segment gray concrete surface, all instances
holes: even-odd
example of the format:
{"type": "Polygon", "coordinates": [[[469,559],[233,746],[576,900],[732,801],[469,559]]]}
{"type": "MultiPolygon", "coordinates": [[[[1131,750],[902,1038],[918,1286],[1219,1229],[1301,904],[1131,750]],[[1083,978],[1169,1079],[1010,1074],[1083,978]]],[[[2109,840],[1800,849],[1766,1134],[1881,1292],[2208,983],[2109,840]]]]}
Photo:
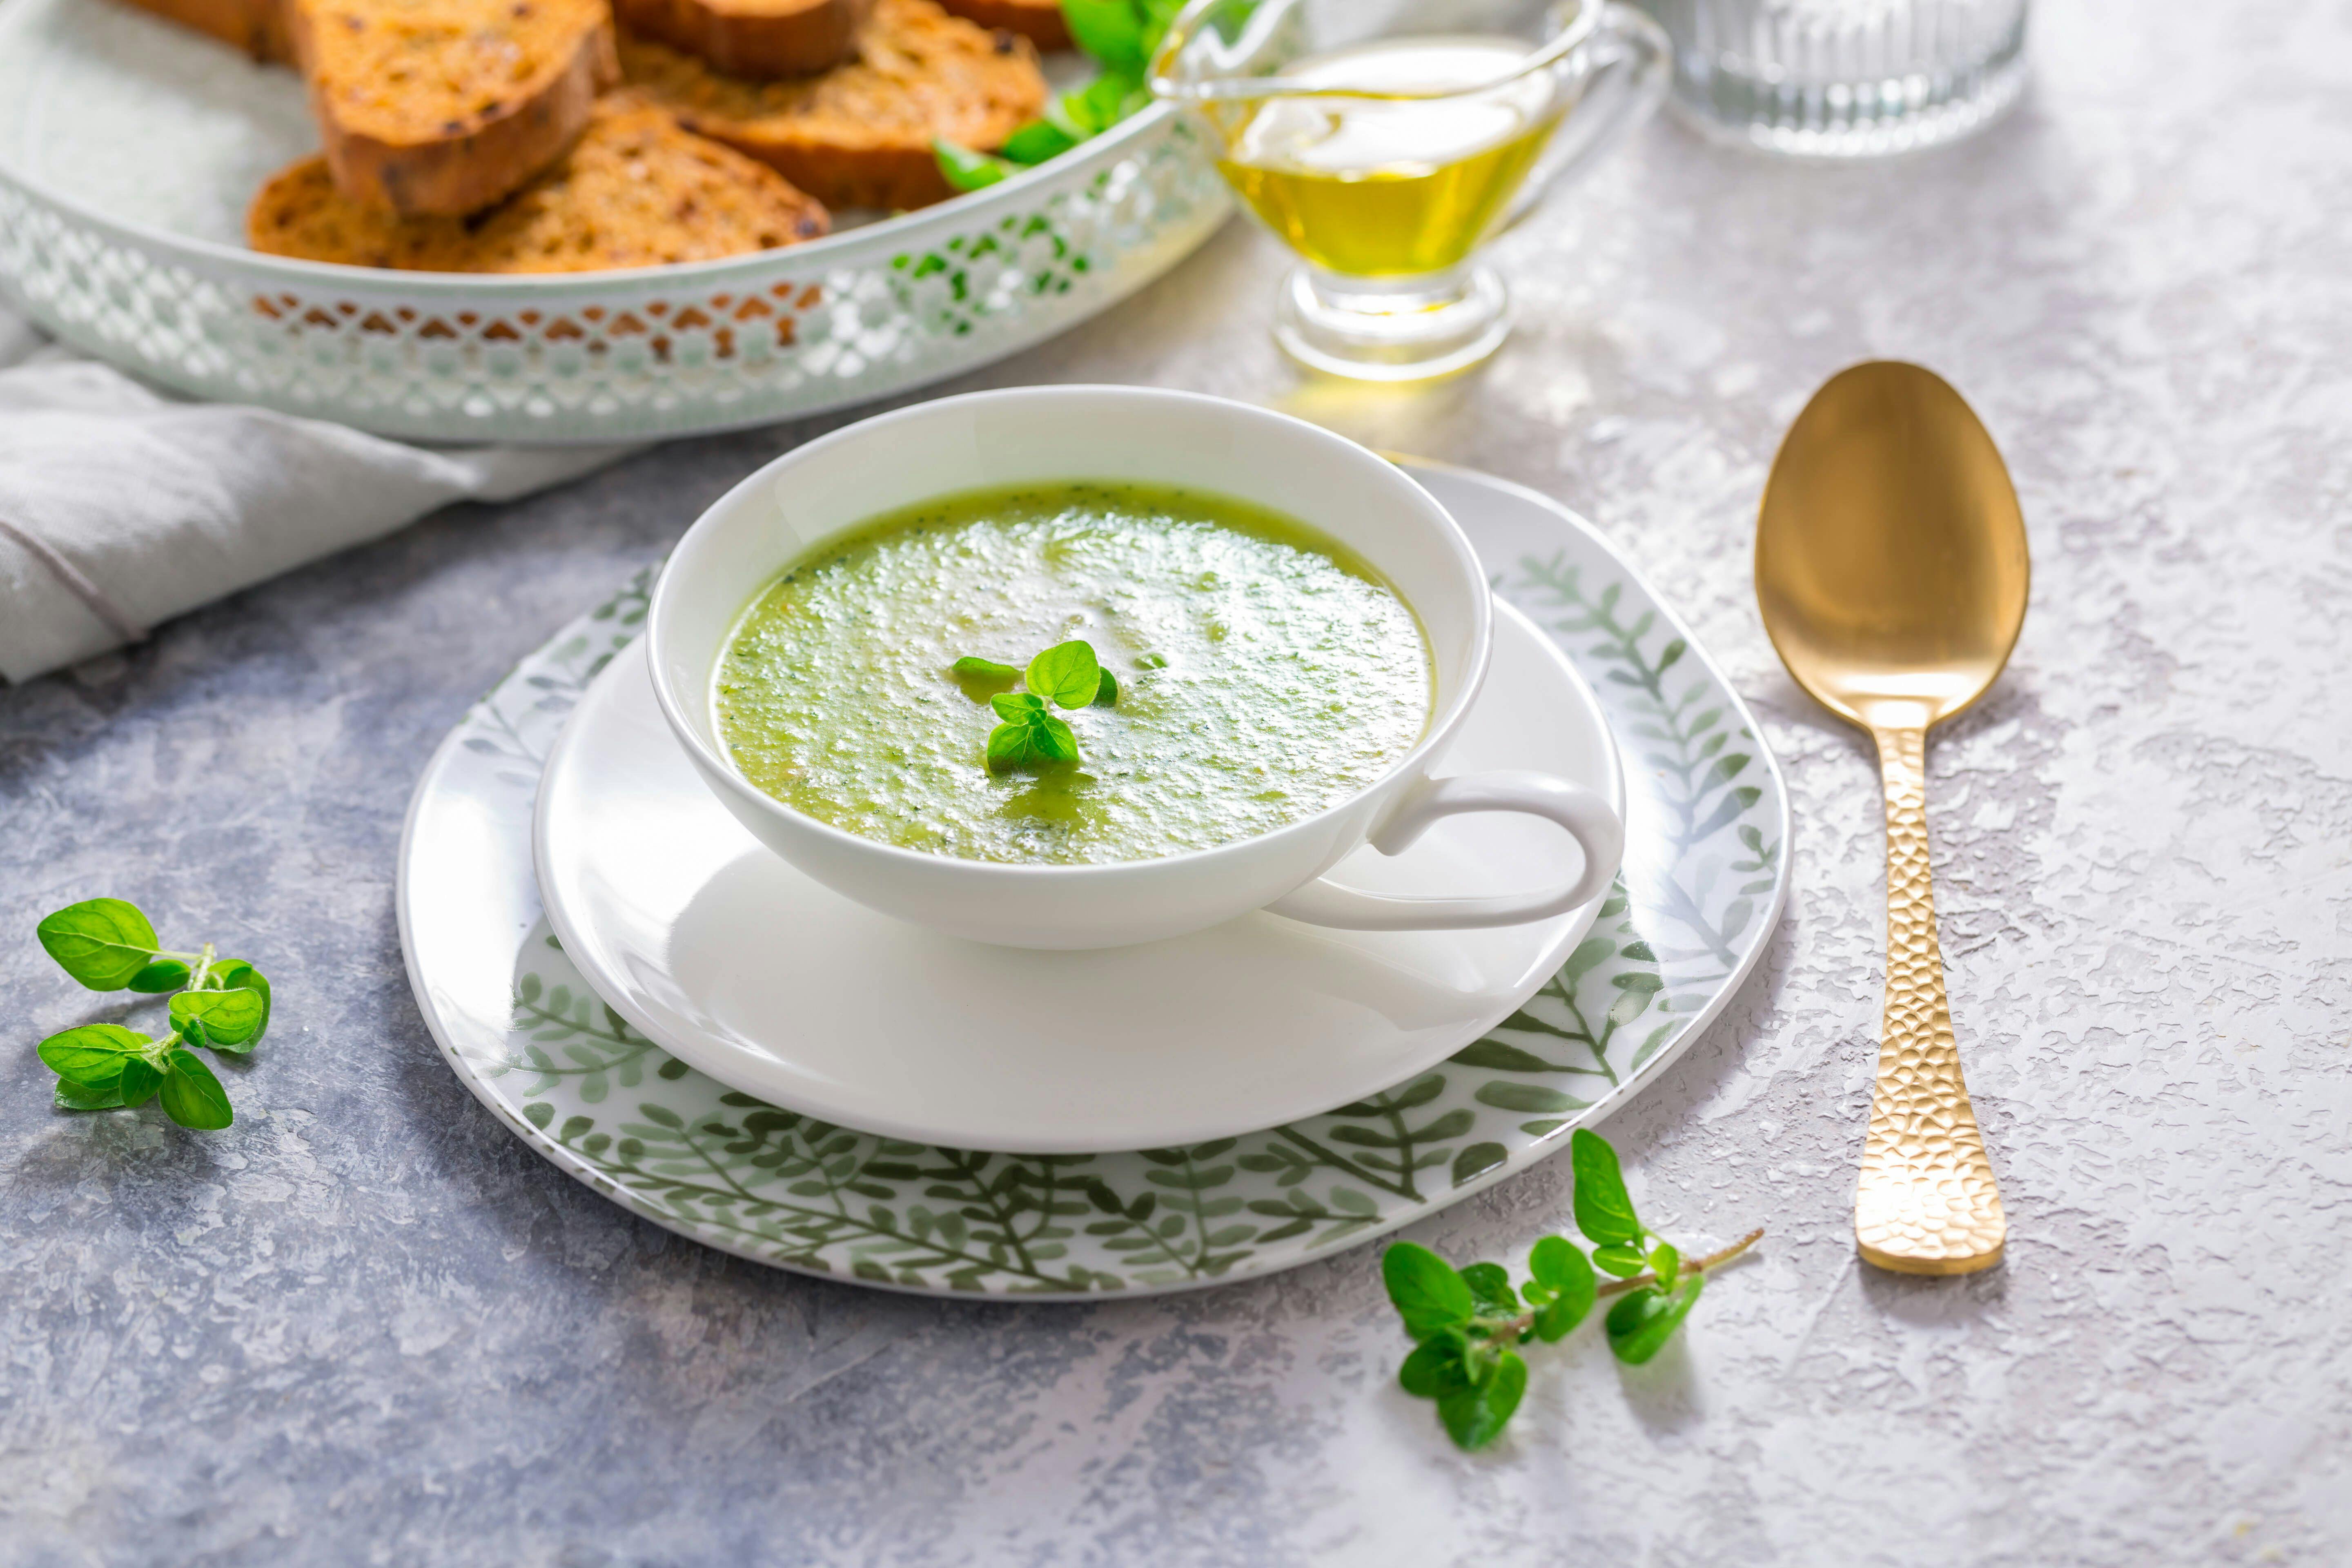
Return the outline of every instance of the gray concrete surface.
{"type": "MultiPolygon", "coordinates": [[[[1496,1452],[1464,1458],[1388,1380],[1402,1350],[1367,1248],[1270,1280],[1177,1299],[1052,1309],[929,1303],[761,1270],[629,1217],[527,1153],[449,1076],[410,1002],[393,922],[393,852],[411,781],[465,705],[551,627],[650,560],[733,479],[814,426],[677,444],[523,505],[460,510],[166,626],[149,645],[0,695],[0,990],[10,1001],[0,1142],[0,1563],[1190,1564],[1196,1563],[2072,1564],[2352,1563],[2352,6],[2084,0],[2037,18],[2038,84],[2017,116],[1966,147],[1887,166],[1807,169],[1729,155],[1664,122],[1501,248],[1524,310],[1518,336],[1485,372],[1435,391],[1377,395],[1307,384],[1264,337],[1276,248],[1238,224],[1136,304],[969,384],[1107,378],[1274,402],[1371,441],[1485,468],[1553,492],[1600,521],[1684,607],[1759,708],[1796,796],[1795,893],[1765,968],[1664,1084],[1610,1125],[1653,1223],[1703,1237],[1769,1226],[1759,1258],[1717,1280],[1675,1351],[1635,1373],[1589,1338],[1538,1359],[1527,1409],[1496,1452]],[[1881,929],[1877,799],[1863,744],[1794,692],[1759,629],[1747,581],[1752,508],[1779,432],[1822,376],[1872,354],[1924,360],[1970,395],[2012,461],[2037,554],[2032,616],[2003,687],[1931,750],[1938,889],[1959,1030],[2014,1226],[2007,1267],[1961,1282],[1898,1280],[1854,1264],[1847,1215],[1874,1037],[1881,929]],[[30,940],[42,911],[104,891],[253,956],[278,981],[278,1031],[231,1089],[247,1117],[225,1136],[185,1136],[149,1115],[53,1115],[32,1043],[91,1009],[30,940]]],[[[1456,1256],[1517,1256],[1567,1216],[1565,1172],[1540,1167],[1412,1232],[1456,1256]]]]}

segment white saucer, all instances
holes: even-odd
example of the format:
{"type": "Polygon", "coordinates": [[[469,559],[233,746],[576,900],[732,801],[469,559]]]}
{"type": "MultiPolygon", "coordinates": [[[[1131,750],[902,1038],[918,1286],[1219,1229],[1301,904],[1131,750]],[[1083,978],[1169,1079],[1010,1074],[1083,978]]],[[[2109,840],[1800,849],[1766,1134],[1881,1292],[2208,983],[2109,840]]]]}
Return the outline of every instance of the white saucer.
{"type": "MultiPolygon", "coordinates": [[[[1258,912],[1184,938],[1119,949],[1055,953],[994,947],[945,936],[875,913],[813,881],[751,838],[702,785],[658,713],[641,643],[617,657],[587,691],[549,758],[536,805],[533,849],[547,914],[569,958],[614,1010],[672,1054],[723,1083],[791,1110],[881,1135],[969,1149],[1065,1154],[1193,1144],[1316,1114],[1395,1085],[1482,1037],[1553,976],[1593,921],[1599,900],[1556,921],[1501,930],[1437,932],[1337,932],[1258,912]]],[[[1441,772],[1533,768],[1586,784],[1624,809],[1617,753],[1592,693],[1558,649],[1516,610],[1498,602],[1493,664],[1484,692],[1441,772]]],[[[1575,875],[1579,852],[1557,828],[1521,816],[1452,817],[1393,860],[1364,848],[1335,868],[1334,879],[1380,891],[1431,895],[1506,894],[1555,886],[1575,875]]]]}

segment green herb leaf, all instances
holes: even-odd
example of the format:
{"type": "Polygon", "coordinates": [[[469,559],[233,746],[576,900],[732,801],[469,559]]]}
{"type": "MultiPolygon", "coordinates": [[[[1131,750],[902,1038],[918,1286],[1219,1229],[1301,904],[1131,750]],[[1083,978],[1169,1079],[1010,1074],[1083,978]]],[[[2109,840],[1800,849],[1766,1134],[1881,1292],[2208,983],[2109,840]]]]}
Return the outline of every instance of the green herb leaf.
{"type": "Polygon", "coordinates": [[[1048,106],[1048,118],[1029,121],[1015,129],[999,148],[999,154],[1007,161],[1026,166],[1041,163],[1076,146],[1084,137],[1072,134],[1061,125],[1054,122],[1052,107],[1048,106]]]}
{"type": "Polygon", "coordinates": [[[934,139],[932,145],[935,159],[943,177],[959,193],[979,190],[1001,182],[1018,170],[1018,166],[1003,159],[960,146],[944,139],[934,139]]]}
{"type": "Polygon", "coordinates": [[[1422,1342],[1407,1357],[1399,1373],[1399,1382],[1407,1393],[1416,1397],[1434,1399],[1471,1386],[1463,1364],[1464,1347],[1458,1336],[1440,1335],[1422,1342]]]}
{"type": "Polygon", "coordinates": [[[271,992],[268,981],[254,965],[243,960],[230,960],[214,965],[207,984],[220,990],[248,990],[259,994],[263,1005],[262,1021],[249,1038],[256,1043],[266,1031],[271,1005],[271,992]]]}
{"type": "Polygon", "coordinates": [[[1467,1323],[1475,1313],[1475,1300],[1470,1287],[1454,1268],[1438,1255],[1412,1242],[1397,1242],[1382,1253],[1382,1277],[1389,1296],[1402,1319],[1406,1333],[1417,1342],[1467,1323]]]}
{"type": "Polygon", "coordinates": [[[224,1089],[205,1062],[187,1050],[176,1048],[169,1051],[160,1089],[160,1100],[166,1115],[180,1125],[196,1130],[220,1130],[232,1124],[233,1113],[224,1089]]]}
{"type": "Polygon", "coordinates": [[[1617,1243],[1595,1247],[1591,1259],[1597,1268],[1619,1278],[1631,1278],[1643,1272],[1646,1265],[1644,1258],[1640,1249],[1629,1244],[1617,1243]]]}
{"type": "Polygon", "coordinates": [[[71,905],[45,918],[36,929],[41,946],[76,980],[93,991],[123,989],[148,968],[157,951],[157,936],[143,912],[127,901],[114,899],[96,899],[71,905]]]}
{"type": "Polygon", "coordinates": [[[1046,715],[1045,702],[1040,698],[1028,692],[997,694],[991,698],[991,705],[999,717],[1007,722],[1025,725],[1046,715]]]}
{"type": "Polygon", "coordinates": [[[1511,1284],[1507,1271],[1502,1266],[1493,1263],[1478,1263],[1464,1267],[1459,1273],[1470,1289],[1480,1315],[1511,1317],[1519,1314],[1523,1305],[1511,1284]]]}
{"type": "Polygon", "coordinates": [[[1045,760],[1038,753],[1032,741],[1033,730],[1027,723],[1006,722],[995,726],[989,733],[986,745],[986,765],[991,773],[1003,773],[1037,764],[1045,760]]]}
{"type": "Polygon", "coordinates": [[[120,1079],[127,1062],[139,1058],[153,1042],[152,1037],[112,1024],[92,1024],[68,1029],[43,1040],[37,1047],[38,1058],[62,1079],[93,1088],[110,1086],[120,1079]]]}
{"type": "Polygon", "coordinates": [[[1029,691],[1066,710],[1081,709],[1096,701],[1101,689],[1102,671],[1092,646],[1082,640],[1071,640],[1051,647],[1031,660],[1024,678],[1029,691]]]}
{"type": "Polygon", "coordinates": [[[1018,679],[1020,673],[1014,667],[971,656],[957,658],[951,667],[952,673],[968,689],[976,688],[982,691],[1008,689],[1018,679]]]}
{"type": "Polygon", "coordinates": [[[1147,672],[1166,668],[1169,661],[1162,656],[1156,653],[1146,653],[1134,659],[1135,668],[1147,672]]]}
{"type": "Polygon", "coordinates": [[[215,990],[187,991],[173,997],[169,1005],[173,1024],[190,1043],[238,1052],[248,1049],[266,1021],[267,1003],[262,994],[250,989],[215,990]]]}
{"type": "Polygon", "coordinates": [[[1032,726],[1031,743],[1045,761],[1075,763],[1081,758],[1075,732],[1066,721],[1049,714],[1032,726]]]}
{"type": "Polygon", "coordinates": [[[1571,1136],[1571,1162],[1575,1180],[1574,1212],[1578,1226],[1587,1238],[1596,1243],[1634,1243],[1643,1233],[1623,1184],[1619,1162],[1612,1146],[1596,1134],[1580,1127],[1571,1136]]]}
{"type": "Polygon", "coordinates": [[[1626,1364],[1644,1364],[1664,1345],[1697,1301],[1705,1282],[1704,1274],[1692,1274],[1670,1292],[1651,1286],[1628,1293],[1612,1306],[1604,1322],[1612,1352],[1626,1364]]]}
{"type": "Polygon", "coordinates": [[[1655,1273],[1659,1288],[1670,1290],[1675,1287],[1679,1273],[1680,1257],[1677,1249],[1664,1241],[1658,1241],[1651,1248],[1648,1255],[1649,1267],[1655,1273]]]}
{"type": "Polygon", "coordinates": [[[124,1107],[134,1107],[142,1104],[157,1092],[165,1077],[163,1070],[146,1059],[141,1058],[127,1063],[114,1090],[124,1107]]]}
{"type": "Polygon", "coordinates": [[[1093,705],[1102,707],[1114,707],[1118,700],[1118,687],[1115,676],[1107,667],[1101,670],[1100,684],[1093,705]]]}
{"type": "Polygon", "coordinates": [[[1069,137],[1074,144],[1097,135],[1150,104],[1152,95],[1139,77],[1118,69],[1107,69],[1082,89],[1059,96],[1045,110],[1045,121],[1069,137]]]}
{"type": "Polygon", "coordinates": [[[186,984],[191,973],[188,965],[179,959],[158,959],[148,963],[127,982],[127,988],[136,992],[151,994],[172,991],[186,984]]]}
{"type": "Polygon", "coordinates": [[[1533,1328],[1538,1338],[1555,1343],[1589,1314],[1597,1300],[1598,1283],[1591,1264],[1579,1249],[1561,1237],[1547,1237],[1537,1243],[1529,1257],[1529,1271],[1552,1298],[1537,1310],[1533,1328]]]}
{"type": "Polygon", "coordinates": [[[54,1103],[60,1108],[76,1110],[95,1110],[122,1108],[125,1102],[120,1079],[102,1088],[76,1082],[70,1079],[59,1079],[55,1085],[54,1103]]]}
{"type": "Polygon", "coordinates": [[[1475,1386],[1446,1392],[1438,1396],[1439,1417],[1452,1439],[1465,1450],[1475,1450],[1494,1440],[1518,1405],[1526,1390],[1527,1372],[1525,1363],[1514,1351],[1502,1351],[1491,1374],[1475,1386]]]}
{"type": "MultiPolygon", "coordinates": [[[[1076,46],[1106,66],[1139,79],[1147,73],[1151,47],[1159,42],[1150,14],[1141,0],[1062,0],[1064,16],[1076,46]]],[[[1165,32],[1165,20],[1159,23],[1158,32],[1165,32]]]]}

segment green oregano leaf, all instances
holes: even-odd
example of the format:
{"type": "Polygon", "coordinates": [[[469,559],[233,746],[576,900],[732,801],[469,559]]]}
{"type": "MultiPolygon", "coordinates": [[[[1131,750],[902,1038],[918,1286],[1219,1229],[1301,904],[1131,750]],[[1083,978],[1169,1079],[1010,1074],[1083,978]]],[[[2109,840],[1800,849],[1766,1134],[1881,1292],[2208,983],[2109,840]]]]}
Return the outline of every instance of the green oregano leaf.
{"type": "Polygon", "coordinates": [[[1102,671],[1092,646],[1082,640],[1070,640],[1046,649],[1030,661],[1024,678],[1028,691],[1067,710],[1080,709],[1096,702],[1101,689],[1102,671]]]}
{"type": "Polygon", "coordinates": [[[1445,1392],[1437,1396],[1439,1416],[1449,1435],[1459,1447],[1471,1451],[1487,1445],[1498,1435],[1521,1401],[1526,1387],[1527,1369],[1523,1359],[1507,1348],[1496,1358],[1490,1375],[1480,1378],[1475,1386],[1445,1392]]]}
{"type": "Polygon", "coordinates": [[[1101,707],[1114,707],[1118,698],[1118,686],[1116,679],[1110,668],[1103,668],[1100,673],[1100,685],[1092,705],[1101,707]]]}
{"type": "Polygon", "coordinates": [[[1084,136],[1075,136],[1061,125],[1055,122],[1054,106],[1049,105],[1046,118],[1028,121],[1016,128],[998,148],[999,155],[1006,161],[1025,166],[1034,166],[1075,147],[1084,136]]]}
{"type": "Polygon", "coordinates": [[[157,954],[158,942],[152,924],[137,907],[120,899],[101,898],[73,904],[45,918],[36,929],[39,943],[71,976],[90,990],[122,990],[147,969],[157,954]]]}
{"type": "Polygon", "coordinates": [[[1591,1261],[1597,1268],[1619,1278],[1631,1278],[1643,1272],[1646,1265],[1643,1253],[1636,1247],[1627,1244],[1612,1244],[1596,1247],[1591,1256],[1591,1261]]]}
{"type": "Polygon", "coordinates": [[[1479,1263],[1465,1267],[1458,1272],[1470,1289],[1478,1312],[1486,1316],[1513,1316],[1521,1310],[1522,1303],[1510,1282],[1508,1273],[1502,1266],[1492,1263],[1479,1263]]]}
{"type": "Polygon", "coordinates": [[[152,1037],[112,1024],[92,1024],[68,1029],[43,1040],[37,1048],[40,1059],[62,1079],[96,1089],[111,1085],[119,1079],[127,1062],[140,1058],[153,1043],[152,1037]]]}
{"type": "Polygon", "coordinates": [[[58,1108],[76,1110],[95,1110],[122,1108],[125,1103],[120,1079],[102,1088],[80,1083],[60,1078],[55,1085],[54,1102],[58,1108]]]}
{"type": "Polygon", "coordinates": [[[955,660],[950,668],[954,676],[970,688],[1006,689],[1019,679],[1019,670],[1013,666],[967,655],[955,660]]]}
{"type": "Polygon", "coordinates": [[[1659,1288],[1670,1290],[1675,1287],[1679,1271],[1680,1255],[1676,1248],[1663,1241],[1657,1241],[1649,1250],[1648,1262],[1656,1278],[1659,1288]]]}
{"type": "Polygon", "coordinates": [[[1582,1253],[1562,1237],[1548,1237],[1538,1241],[1530,1255],[1529,1268],[1538,1282],[1551,1294],[1549,1300],[1538,1308],[1532,1327],[1538,1337],[1547,1342],[1556,1342],[1590,1314],[1597,1300],[1598,1281],[1591,1265],[1582,1253]]]}
{"type": "Polygon", "coordinates": [[[232,1125],[233,1114],[223,1086],[203,1061],[186,1049],[177,1048],[169,1051],[160,1089],[160,1101],[166,1115],[180,1125],[195,1130],[215,1131],[232,1125]]]}
{"type": "Polygon", "coordinates": [[[1056,716],[1045,715],[1033,726],[1032,744],[1045,760],[1051,762],[1074,763],[1081,759],[1076,734],[1067,722],[1056,716]]]}
{"type": "Polygon", "coordinates": [[[240,960],[229,960],[215,964],[206,984],[220,990],[247,990],[257,993],[262,1000],[262,1021],[249,1038],[257,1041],[266,1031],[271,1005],[271,989],[267,978],[252,963],[240,960]]]}
{"type": "Polygon", "coordinates": [[[186,963],[176,958],[154,960],[143,967],[126,983],[126,988],[139,993],[152,994],[169,992],[187,984],[191,972],[186,963]]]}
{"type": "Polygon", "coordinates": [[[225,991],[205,990],[184,992],[173,997],[169,1006],[172,1024],[191,1043],[236,1051],[247,1049],[261,1030],[267,1016],[267,1001],[259,992],[243,988],[225,991]]]}
{"type": "Polygon", "coordinates": [[[1643,1233],[1623,1184],[1619,1162],[1612,1145],[1588,1130],[1580,1128],[1572,1132],[1570,1149],[1575,1184],[1574,1213],[1580,1230],[1594,1243],[1635,1243],[1643,1233]]]}
{"type": "Polygon", "coordinates": [[[1706,1280],[1703,1274],[1691,1274],[1671,1291],[1650,1286],[1630,1292],[1612,1306],[1604,1321],[1612,1352],[1627,1364],[1643,1364],[1655,1355],[1695,1306],[1706,1280]]]}
{"type": "Polygon", "coordinates": [[[1422,1342],[1406,1358],[1399,1373],[1399,1383],[1407,1393],[1417,1397],[1433,1399],[1471,1386],[1463,1365],[1464,1346],[1457,1336],[1440,1335],[1422,1342]]]}
{"type": "Polygon", "coordinates": [[[979,190],[1000,182],[1017,171],[1017,166],[999,157],[968,149],[942,138],[935,138],[931,145],[937,164],[949,184],[961,193],[979,190]]]}
{"type": "Polygon", "coordinates": [[[126,1107],[135,1107],[143,1103],[157,1093],[165,1078],[164,1070],[143,1058],[127,1063],[113,1092],[119,1096],[121,1104],[126,1107]]]}
{"type": "Polygon", "coordinates": [[[1470,1287],[1454,1268],[1438,1255],[1412,1242],[1397,1242],[1382,1253],[1382,1277],[1388,1294],[1402,1319],[1407,1334],[1416,1341],[1424,1341],[1444,1331],[1465,1325],[1475,1313],[1475,1300],[1470,1287]]]}

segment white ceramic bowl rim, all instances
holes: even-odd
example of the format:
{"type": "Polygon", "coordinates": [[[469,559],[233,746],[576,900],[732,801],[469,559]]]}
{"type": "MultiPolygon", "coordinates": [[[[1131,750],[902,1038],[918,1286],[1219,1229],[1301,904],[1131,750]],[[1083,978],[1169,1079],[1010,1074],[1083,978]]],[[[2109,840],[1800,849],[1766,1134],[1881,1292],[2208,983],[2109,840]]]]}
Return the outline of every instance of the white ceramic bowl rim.
{"type": "MultiPolygon", "coordinates": [[[[868,417],[785,452],[749,475],[707,508],[674,547],[655,585],[646,619],[655,692],[673,732],[741,798],[837,844],[940,873],[951,868],[975,875],[1072,879],[1132,872],[1138,868],[1200,865],[1306,833],[1425,763],[1453,737],[1484,684],[1491,655],[1493,610],[1490,589],[1471,543],[1450,514],[1404,471],[1359,444],[1294,416],[1201,393],[1114,384],[1062,384],[1051,385],[988,390],[927,401],[868,417]],[[1301,441],[1321,445],[1386,470],[1437,529],[1468,587],[1472,651],[1457,688],[1429,721],[1417,743],[1376,778],[1321,812],[1276,829],[1202,849],[1141,859],[1076,864],[1000,862],[936,855],[856,835],[799,811],[752,784],[725,754],[705,742],[668,679],[668,607],[674,601],[682,561],[690,572],[698,537],[730,512],[745,492],[768,482],[779,471],[832,447],[872,438],[896,426],[935,416],[941,409],[973,402],[1051,401],[1107,395],[1213,407],[1286,427],[1301,441]]],[[[779,561],[767,578],[743,590],[743,605],[791,562],[779,561]]],[[[1206,493],[1234,494],[1212,483],[1197,487],[1206,493]]],[[[1391,584],[1417,617],[1421,615],[1402,589],[1391,584]]],[[[1103,477],[1073,473],[1071,482],[1103,477]]]]}

